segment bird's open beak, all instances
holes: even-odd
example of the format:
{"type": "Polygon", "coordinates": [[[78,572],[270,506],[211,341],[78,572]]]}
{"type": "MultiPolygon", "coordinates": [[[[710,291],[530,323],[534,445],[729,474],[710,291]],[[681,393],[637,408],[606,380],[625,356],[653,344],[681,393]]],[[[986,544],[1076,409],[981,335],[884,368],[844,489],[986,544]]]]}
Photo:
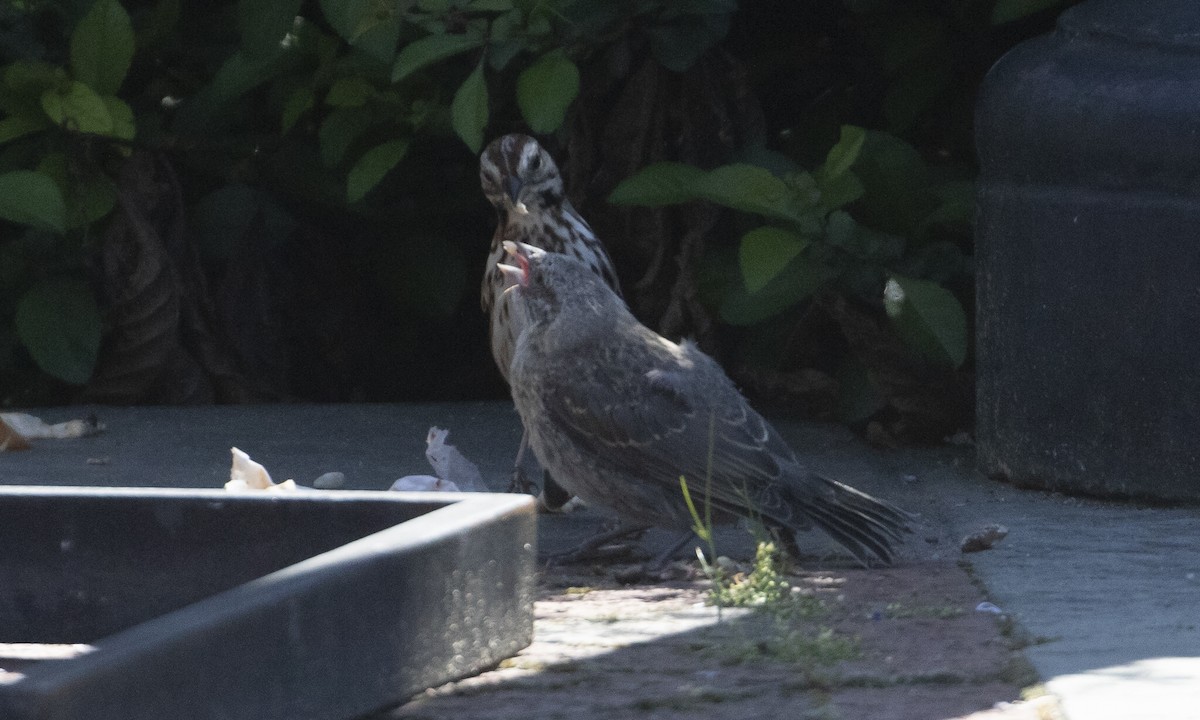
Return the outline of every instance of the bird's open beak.
{"type": "Polygon", "coordinates": [[[499,263],[496,268],[504,275],[509,288],[518,286],[523,287],[528,287],[530,270],[529,253],[527,249],[532,247],[525,244],[511,241],[504,241],[503,246],[506,253],[514,262],[514,264],[499,263]]]}
{"type": "Polygon", "coordinates": [[[527,206],[522,202],[518,200],[523,187],[522,181],[516,177],[510,176],[504,179],[506,193],[512,206],[518,214],[524,215],[529,213],[527,206]]]}

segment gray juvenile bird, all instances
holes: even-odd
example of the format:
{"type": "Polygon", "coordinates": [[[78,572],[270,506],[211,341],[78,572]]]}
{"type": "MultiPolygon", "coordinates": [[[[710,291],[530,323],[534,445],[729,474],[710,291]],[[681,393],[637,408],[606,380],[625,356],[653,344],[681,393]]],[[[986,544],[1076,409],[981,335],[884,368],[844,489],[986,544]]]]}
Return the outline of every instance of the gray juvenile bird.
{"type": "MultiPolygon", "coordinates": [[[[620,291],[612,262],[602,243],[566,197],[560,173],[549,153],[532,137],[510,133],[491,142],[480,156],[480,179],[483,192],[497,212],[498,223],[490,247],[481,288],[481,306],[489,317],[490,345],[498,370],[508,380],[512,354],[523,324],[521,314],[513,311],[511,299],[503,294],[508,284],[497,266],[504,256],[502,244],[505,240],[530,244],[550,252],[568,254],[582,261],[619,295],[620,291]]],[[[543,481],[542,505],[555,510],[570,499],[547,474],[543,481]]],[[[514,472],[514,485],[525,484],[520,472],[520,460],[524,445],[523,440],[514,472]]]]}
{"type": "Polygon", "coordinates": [[[626,526],[689,530],[693,523],[679,484],[683,476],[698,507],[706,495],[722,521],[751,516],[786,538],[815,524],[864,564],[889,563],[910,517],[906,512],[853,488],[808,471],[773,428],[750,407],[717,363],[689,342],[673,343],[639,323],[612,290],[584,265],[570,257],[543,252],[532,246],[504,243],[510,259],[499,268],[513,280],[509,294],[526,319],[509,368],[512,396],[539,461],[585,503],[613,511],[626,526]]]}

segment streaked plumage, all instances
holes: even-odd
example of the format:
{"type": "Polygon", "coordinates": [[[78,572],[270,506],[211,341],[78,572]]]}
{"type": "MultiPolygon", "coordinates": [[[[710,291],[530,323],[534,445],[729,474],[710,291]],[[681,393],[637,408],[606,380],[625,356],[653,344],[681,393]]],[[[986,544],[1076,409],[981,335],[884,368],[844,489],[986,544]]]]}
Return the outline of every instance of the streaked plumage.
{"type": "Polygon", "coordinates": [[[680,476],[685,477],[698,504],[706,493],[723,518],[756,517],[775,531],[797,532],[817,525],[863,563],[890,563],[909,516],[903,511],[848,486],[811,473],[770,425],[749,406],[717,363],[687,341],[676,345],[637,322],[620,299],[594,273],[576,260],[522,246],[502,269],[516,284],[507,296],[529,321],[518,340],[509,376],[514,401],[528,432],[531,449],[563,486],[588,504],[612,510],[625,524],[688,530],[693,523],[680,489],[680,476]]]}
{"type": "Polygon", "coordinates": [[[562,179],[554,161],[535,139],[521,134],[510,134],[493,141],[483,152],[480,159],[480,179],[484,194],[497,210],[498,224],[491,243],[481,289],[481,304],[484,312],[489,315],[491,348],[498,368],[507,381],[514,344],[521,328],[521,318],[513,315],[510,298],[502,297],[507,282],[495,266],[505,257],[502,243],[506,240],[529,244],[549,252],[567,254],[583,262],[620,296],[618,281],[609,255],[588,224],[577,212],[565,195],[562,179]]]}
{"type": "MultiPolygon", "coordinates": [[[[569,255],[581,261],[619,295],[618,280],[609,255],[588,224],[578,213],[566,197],[560,172],[549,154],[534,138],[519,134],[509,134],[495,140],[486,147],[480,157],[480,178],[482,190],[497,212],[498,224],[492,240],[481,286],[481,307],[489,317],[489,337],[491,350],[498,369],[507,382],[513,350],[523,325],[522,317],[513,308],[511,298],[504,295],[507,282],[496,266],[504,256],[503,241],[527,243],[550,252],[569,255]]],[[[570,499],[545,473],[540,503],[548,509],[557,510],[570,499]]],[[[526,485],[520,469],[520,458],[525,446],[523,439],[514,471],[514,486],[526,485]]]]}

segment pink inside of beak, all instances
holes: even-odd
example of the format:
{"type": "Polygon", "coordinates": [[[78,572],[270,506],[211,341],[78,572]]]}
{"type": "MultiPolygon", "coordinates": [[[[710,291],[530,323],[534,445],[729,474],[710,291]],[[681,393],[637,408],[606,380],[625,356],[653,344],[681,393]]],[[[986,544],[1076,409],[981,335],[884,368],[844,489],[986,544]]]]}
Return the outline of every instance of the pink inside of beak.
{"type": "Polygon", "coordinates": [[[516,243],[505,242],[504,247],[510,260],[508,263],[502,263],[497,266],[513,284],[527,288],[530,276],[530,262],[523,250],[516,243]]]}
{"type": "Polygon", "coordinates": [[[516,257],[520,271],[520,277],[519,281],[522,287],[527,287],[529,280],[531,267],[528,258],[523,254],[518,254],[516,257]]]}

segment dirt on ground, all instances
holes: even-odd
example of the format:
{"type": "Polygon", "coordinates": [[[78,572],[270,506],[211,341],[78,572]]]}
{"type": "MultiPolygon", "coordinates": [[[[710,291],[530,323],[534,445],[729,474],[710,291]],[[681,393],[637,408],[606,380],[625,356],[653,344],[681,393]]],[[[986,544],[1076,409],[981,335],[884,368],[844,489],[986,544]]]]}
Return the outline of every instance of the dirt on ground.
{"type": "Polygon", "coordinates": [[[759,608],[715,607],[711,602],[712,582],[693,564],[676,563],[665,573],[645,577],[632,566],[616,564],[576,565],[545,570],[541,578],[533,645],[491,672],[430,690],[384,716],[390,719],[449,718],[456,720],[522,718],[658,718],[874,720],[1047,720],[1061,716],[1051,697],[1036,697],[1036,678],[1020,652],[1020,633],[1003,613],[987,609],[984,591],[973,582],[968,565],[955,560],[922,560],[887,569],[844,568],[784,573],[792,594],[759,608]]]}

